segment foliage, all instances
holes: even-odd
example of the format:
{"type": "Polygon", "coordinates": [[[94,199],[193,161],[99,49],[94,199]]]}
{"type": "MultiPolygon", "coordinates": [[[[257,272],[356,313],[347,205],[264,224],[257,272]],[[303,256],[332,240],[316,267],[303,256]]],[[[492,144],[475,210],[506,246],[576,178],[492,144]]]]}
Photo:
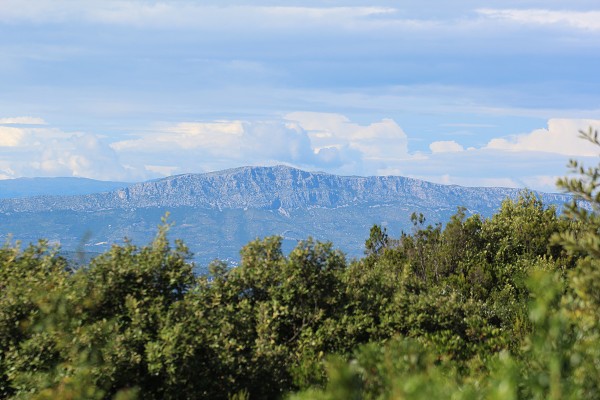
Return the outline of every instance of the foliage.
{"type": "MultiPolygon", "coordinates": [[[[446,225],[427,225],[425,216],[412,214],[413,230],[393,239],[382,226],[372,227],[363,258],[349,261],[330,244],[307,239],[286,255],[280,237],[252,241],[242,249],[240,266],[231,269],[221,262],[211,263],[207,276],[195,276],[186,246],[177,241],[173,246],[167,238],[168,224],[160,226],[157,236],[148,246],[119,245],[75,270],[44,242],[24,248],[8,243],[0,249],[0,397],[51,399],[171,399],[184,398],[239,399],[283,398],[304,399],[518,399],[594,399],[600,391],[600,216],[600,167],[586,169],[573,162],[580,176],[563,179],[559,184],[577,197],[562,217],[527,191],[516,200],[506,200],[496,214],[487,220],[460,207],[446,225]]],[[[597,134],[589,133],[588,139],[599,145],[597,134]]]]}
{"type": "Polygon", "coordinates": [[[168,310],[181,299],[194,278],[191,265],[185,262],[188,255],[182,243],[172,250],[166,238],[167,225],[163,225],[153,243],[139,250],[134,245],[118,246],[92,261],[88,267],[72,272],[67,271],[65,262],[53,254],[47,252],[44,244],[30,247],[20,254],[16,248],[4,248],[1,267],[4,285],[1,296],[3,325],[2,370],[5,377],[4,396],[13,394],[17,397],[62,398],[101,398],[118,394],[122,399],[135,394],[138,388],[151,392],[160,390],[161,384],[148,373],[146,345],[155,338],[168,310]]]}
{"type": "MultiPolygon", "coordinates": [[[[358,346],[346,361],[330,358],[337,365],[335,370],[328,370],[328,383],[322,389],[312,388],[291,397],[301,399],[334,399],[340,393],[356,398],[399,399],[442,398],[465,399],[596,399],[600,390],[600,286],[600,216],[600,166],[586,169],[573,160],[572,165],[579,177],[560,179],[559,186],[575,195],[575,201],[565,209],[566,218],[557,218],[553,209],[544,209],[539,201],[529,193],[514,202],[506,201],[499,212],[484,222],[473,216],[466,219],[461,209],[445,228],[429,226],[410,236],[402,236],[393,258],[403,260],[410,275],[425,284],[412,286],[414,294],[430,293],[429,308],[420,313],[418,303],[410,302],[410,315],[421,315],[411,326],[414,330],[423,321],[431,321],[436,314],[445,325],[426,324],[427,330],[417,334],[401,329],[400,334],[381,342],[358,346]],[[462,315],[459,307],[445,313],[453,301],[434,291],[445,281],[448,289],[456,290],[464,296],[458,304],[478,300],[478,307],[489,307],[480,326],[498,328],[500,334],[486,337],[472,352],[460,352],[453,341],[442,341],[442,346],[431,346],[430,342],[439,343],[446,332],[460,333],[460,322],[466,323],[469,315],[477,315],[477,311],[462,315]],[[446,248],[444,237],[447,232],[455,243],[446,248]],[[489,347],[490,342],[498,343],[497,347],[489,347]],[[468,225],[470,233],[462,235],[468,225]]],[[[600,145],[596,131],[582,135],[595,144],[600,145]]],[[[379,258],[379,262],[389,262],[387,249],[379,258]]]]}

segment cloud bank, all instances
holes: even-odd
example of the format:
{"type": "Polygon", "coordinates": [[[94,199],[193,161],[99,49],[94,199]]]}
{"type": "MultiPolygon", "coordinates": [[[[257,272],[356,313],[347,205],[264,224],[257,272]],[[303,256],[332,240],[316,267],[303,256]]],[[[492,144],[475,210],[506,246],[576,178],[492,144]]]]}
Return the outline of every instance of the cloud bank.
{"type": "Polygon", "coordinates": [[[455,141],[436,141],[428,145],[432,153],[459,152],[464,151],[464,147],[455,141]]]}
{"type": "Polygon", "coordinates": [[[133,171],[128,171],[126,167],[121,164],[118,154],[113,150],[96,134],[77,132],[68,133],[56,128],[47,127],[28,127],[10,126],[13,124],[42,125],[42,119],[2,118],[0,126],[0,178],[4,179],[21,177],[48,176],[64,176],[85,177],[103,180],[123,180],[141,176],[133,171]]]}
{"type": "MultiPolygon", "coordinates": [[[[277,121],[239,121],[187,122],[159,127],[142,137],[112,143],[111,147],[126,159],[137,159],[140,153],[155,154],[168,162],[163,167],[172,167],[177,159],[181,170],[209,170],[233,167],[245,164],[257,165],[288,164],[303,168],[328,170],[340,173],[363,173],[376,174],[379,169],[386,168],[388,163],[398,159],[409,158],[406,133],[392,119],[386,119],[366,125],[362,125],[351,122],[342,114],[299,112],[289,114],[277,121]]],[[[158,167],[152,163],[154,170],[158,167]]]]}
{"type": "Polygon", "coordinates": [[[544,152],[563,155],[589,157],[598,155],[598,150],[591,146],[589,142],[582,140],[579,136],[579,131],[588,131],[590,128],[594,130],[600,130],[600,120],[584,120],[552,119],[548,121],[548,127],[544,129],[539,129],[527,134],[513,135],[506,138],[499,138],[491,140],[486,147],[488,149],[512,151],[521,151],[544,152]]]}
{"type": "Polygon", "coordinates": [[[455,140],[440,140],[429,143],[429,152],[409,150],[409,136],[396,121],[388,118],[364,124],[356,123],[340,113],[294,112],[275,120],[260,121],[222,120],[205,122],[195,121],[155,125],[125,139],[111,142],[94,133],[68,132],[46,125],[39,119],[0,118],[0,178],[27,176],[77,176],[108,180],[140,180],[186,172],[205,172],[245,165],[269,165],[284,164],[310,170],[317,170],[346,175],[404,175],[448,184],[525,187],[554,192],[556,177],[566,174],[565,165],[569,157],[589,160],[598,154],[598,149],[579,137],[579,130],[600,129],[600,120],[550,119],[546,127],[526,133],[494,138],[479,147],[466,148],[455,140]]]}
{"type": "Polygon", "coordinates": [[[516,23],[528,25],[554,25],[579,29],[590,31],[600,31],[600,11],[582,11],[535,9],[479,9],[478,13],[484,16],[495,19],[511,21],[516,23]]]}

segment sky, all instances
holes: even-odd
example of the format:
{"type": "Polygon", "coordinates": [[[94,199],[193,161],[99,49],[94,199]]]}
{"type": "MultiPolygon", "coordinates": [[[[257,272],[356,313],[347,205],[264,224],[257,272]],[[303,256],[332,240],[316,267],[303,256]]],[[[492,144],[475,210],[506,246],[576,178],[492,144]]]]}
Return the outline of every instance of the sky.
{"type": "Polygon", "coordinates": [[[346,175],[402,175],[440,183],[474,186],[505,186],[557,192],[555,180],[568,172],[566,165],[570,158],[595,166],[600,149],[579,138],[579,130],[600,129],[600,5],[597,0],[543,1],[384,1],[322,0],[220,1],[0,0],[0,179],[41,176],[74,176],[105,180],[138,181],[184,173],[198,173],[249,165],[289,165],[307,170],[346,175]]]}

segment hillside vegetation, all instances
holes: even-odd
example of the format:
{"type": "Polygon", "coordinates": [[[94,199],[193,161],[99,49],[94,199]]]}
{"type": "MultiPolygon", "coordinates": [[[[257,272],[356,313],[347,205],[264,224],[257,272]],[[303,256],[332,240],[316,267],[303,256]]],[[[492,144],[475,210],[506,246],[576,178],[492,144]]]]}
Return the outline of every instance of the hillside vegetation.
{"type": "MultiPolygon", "coordinates": [[[[460,208],[447,224],[431,226],[423,215],[412,214],[413,230],[393,239],[382,227],[374,225],[365,244],[365,256],[351,261],[330,244],[307,239],[286,255],[279,236],[253,241],[242,249],[240,266],[231,269],[221,262],[211,263],[207,276],[194,275],[189,253],[182,242],[169,243],[167,222],[160,226],[156,238],[143,248],[128,244],[116,246],[75,271],[42,241],[23,250],[9,243],[0,249],[0,395],[5,398],[63,399],[194,399],[290,398],[295,399],[595,399],[600,391],[600,199],[600,168],[585,169],[573,163],[579,177],[561,180],[558,185],[594,205],[592,212],[572,203],[561,217],[528,192],[516,200],[506,200],[491,218],[468,216],[460,208]]],[[[587,137],[598,145],[597,135],[587,137]]]]}

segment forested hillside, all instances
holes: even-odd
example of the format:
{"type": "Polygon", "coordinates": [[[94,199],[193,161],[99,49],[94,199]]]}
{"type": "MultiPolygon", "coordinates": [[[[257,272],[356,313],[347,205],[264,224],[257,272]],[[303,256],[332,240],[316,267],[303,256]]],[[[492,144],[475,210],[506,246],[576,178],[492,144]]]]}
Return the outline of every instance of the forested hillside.
{"type": "MultiPolygon", "coordinates": [[[[43,242],[21,250],[8,243],[0,251],[0,392],[3,397],[50,399],[64,398],[173,399],[209,398],[378,399],[564,399],[595,399],[600,391],[600,218],[599,169],[584,169],[573,163],[579,177],[561,180],[558,185],[595,206],[591,212],[572,203],[561,216],[529,192],[514,200],[506,200],[499,211],[488,219],[458,209],[447,225],[428,225],[426,215],[412,214],[413,230],[391,238],[380,225],[365,233],[365,257],[350,261],[331,244],[305,239],[287,256],[282,250],[280,236],[250,242],[242,249],[240,266],[232,269],[219,262],[211,264],[207,275],[195,277],[185,244],[167,240],[168,223],[161,225],[155,239],[146,246],[115,246],[76,271],[43,242]]],[[[597,135],[588,138],[598,144],[597,135]]]]}

